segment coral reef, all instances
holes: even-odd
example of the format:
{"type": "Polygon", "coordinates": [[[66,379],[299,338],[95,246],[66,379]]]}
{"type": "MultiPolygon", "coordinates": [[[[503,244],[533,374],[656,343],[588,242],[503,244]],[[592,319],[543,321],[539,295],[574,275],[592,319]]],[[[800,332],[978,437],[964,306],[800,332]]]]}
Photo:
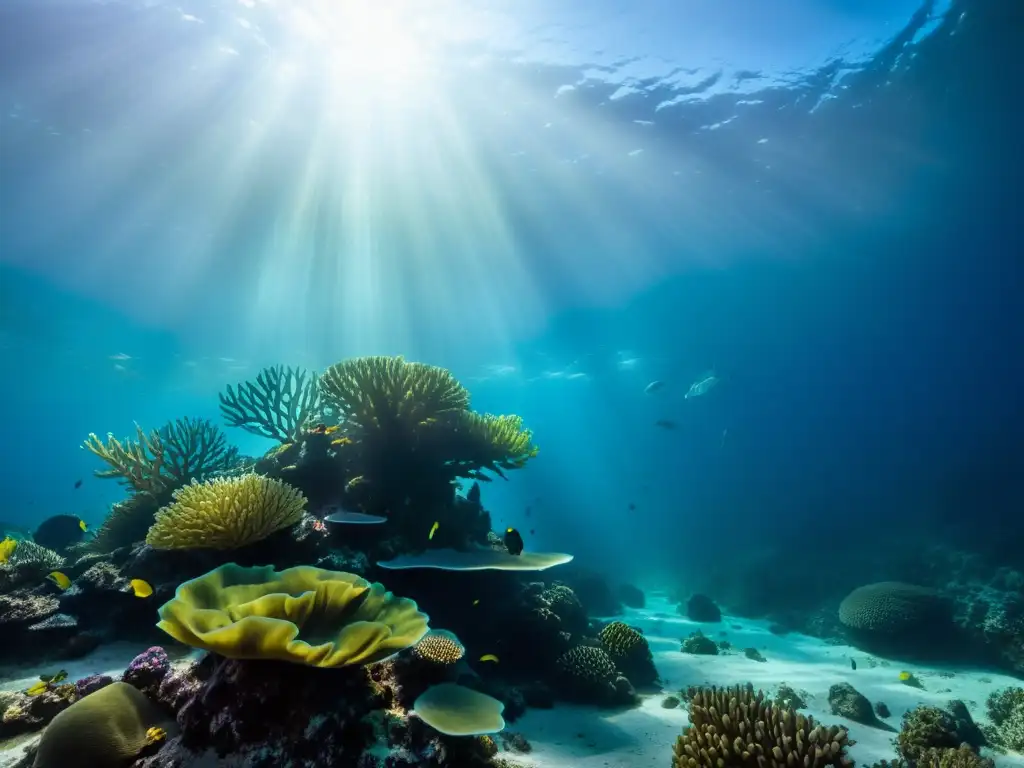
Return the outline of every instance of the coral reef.
{"type": "Polygon", "coordinates": [[[1024,689],[1017,687],[1009,687],[992,692],[986,702],[987,711],[992,723],[984,732],[986,738],[995,746],[1003,750],[1024,751],[1024,689]]]}
{"type": "Polygon", "coordinates": [[[673,747],[672,768],[737,768],[756,765],[778,767],[799,765],[814,768],[825,766],[839,766],[850,768],[855,764],[846,755],[848,740],[846,731],[835,726],[825,727],[789,708],[772,703],[760,690],[755,694],[752,686],[727,688],[702,688],[689,690],[689,722],[673,747]]]}
{"type": "Polygon", "coordinates": [[[239,383],[235,389],[230,384],[224,393],[220,394],[220,407],[226,422],[231,426],[239,427],[254,434],[288,443],[296,441],[302,431],[314,418],[320,416],[320,403],[317,377],[302,369],[279,365],[261,369],[254,381],[239,383]]]}
{"type": "Polygon", "coordinates": [[[932,589],[899,582],[879,582],[856,588],[841,602],[838,613],[841,623],[847,628],[855,642],[866,648],[887,652],[899,651],[920,655],[931,649],[944,647],[945,636],[953,632],[951,604],[943,595],[932,589]]]}
{"type": "Polygon", "coordinates": [[[615,621],[607,625],[600,631],[599,636],[602,646],[619,670],[636,686],[652,685],[659,678],[647,641],[641,633],[622,622],[615,621]]]}

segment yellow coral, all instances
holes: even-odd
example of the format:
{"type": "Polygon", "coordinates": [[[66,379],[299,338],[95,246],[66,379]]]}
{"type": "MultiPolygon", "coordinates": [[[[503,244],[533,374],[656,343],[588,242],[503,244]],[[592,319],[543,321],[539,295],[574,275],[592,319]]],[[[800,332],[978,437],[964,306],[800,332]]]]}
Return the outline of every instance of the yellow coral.
{"type": "Polygon", "coordinates": [[[109,432],[105,443],[94,433],[90,433],[83,446],[108,464],[111,469],[94,471],[95,476],[103,478],[119,478],[136,491],[157,495],[167,488],[167,479],[162,474],[165,452],[159,431],[153,430],[147,433],[136,423],[137,441],[127,438],[121,442],[109,432]]]}
{"type": "Polygon", "coordinates": [[[417,643],[413,650],[415,656],[431,663],[445,666],[455,664],[465,656],[465,648],[454,634],[445,630],[431,630],[417,643]]]}
{"type": "Polygon", "coordinates": [[[319,667],[336,667],[380,661],[416,644],[428,631],[428,617],[419,611],[414,601],[394,596],[378,583],[370,583],[353,574],[300,565],[278,572],[271,566],[247,568],[230,563],[179,586],[175,598],[160,607],[158,626],[180,642],[234,659],[275,659],[319,667]]]}
{"type": "Polygon", "coordinates": [[[447,369],[416,362],[406,362],[403,357],[372,356],[348,359],[331,366],[320,376],[319,387],[325,403],[339,410],[351,425],[365,430],[387,428],[398,422],[407,427],[429,425],[445,414],[467,410],[469,406],[469,393],[447,369]]]}
{"type": "Polygon", "coordinates": [[[232,549],[256,542],[279,530],[292,526],[301,520],[307,500],[300,491],[280,481],[251,473],[239,477],[221,478],[201,483],[194,482],[174,492],[174,502],[160,510],[146,537],[147,543],[158,549],[176,549],[199,548],[232,549]]]}
{"type": "Polygon", "coordinates": [[[540,450],[532,443],[532,432],[523,426],[523,419],[516,415],[497,415],[468,412],[461,415],[458,424],[458,431],[463,439],[465,457],[461,463],[471,464],[498,472],[502,469],[513,469],[522,468],[528,460],[536,456],[540,450]]]}

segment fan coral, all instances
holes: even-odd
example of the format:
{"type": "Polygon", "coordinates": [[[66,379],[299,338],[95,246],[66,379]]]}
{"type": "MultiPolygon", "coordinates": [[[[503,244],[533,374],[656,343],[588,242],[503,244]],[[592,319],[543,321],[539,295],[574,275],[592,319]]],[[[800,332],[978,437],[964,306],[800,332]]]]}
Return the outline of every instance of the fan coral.
{"type": "Polygon", "coordinates": [[[98,478],[116,478],[135,492],[158,496],[190,482],[233,467],[238,461],[238,450],[228,446],[223,433],[208,420],[186,418],[170,422],[159,429],[147,433],[136,424],[137,440],[127,438],[121,442],[109,433],[105,443],[92,432],[82,446],[109,464],[110,469],[94,471],[98,478]]]}
{"type": "Polygon", "coordinates": [[[44,732],[35,759],[34,768],[68,768],[80,766],[122,765],[132,761],[144,748],[167,735],[167,731],[175,728],[174,723],[140,692],[132,686],[122,682],[115,682],[81,699],[56,716],[44,732]]]}
{"type": "Polygon", "coordinates": [[[604,627],[599,634],[599,638],[605,650],[616,665],[634,685],[648,685],[654,682],[658,677],[647,641],[641,633],[623,622],[615,621],[604,627]]]}
{"type": "Polygon", "coordinates": [[[278,365],[262,369],[258,374],[255,381],[248,381],[238,384],[236,389],[229,385],[226,392],[219,395],[221,411],[229,425],[239,427],[249,432],[285,443],[296,440],[301,430],[319,410],[320,402],[316,375],[309,376],[306,370],[278,365]]]}
{"type": "Polygon", "coordinates": [[[845,748],[849,743],[846,731],[837,727],[824,727],[787,707],[781,707],[766,699],[762,691],[754,692],[751,685],[728,688],[699,688],[692,691],[689,709],[689,723],[677,739],[673,752],[672,768],[734,768],[759,766],[766,768],[841,766],[851,768],[855,764],[845,756],[845,748]]]}
{"type": "Polygon", "coordinates": [[[465,648],[454,634],[445,630],[431,630],[412,648],[414,656],[432,663],[445,666],[455,664],[465,656],[465,648]]]}
{"type": "Polygon", "coordinates": [[[159,511],[145,540],[156,549],[211,548],[216,549],[233,549],[262,540],[274,532],[292,526],[301,520],[307,500],[300,491],[280,481],[254,474],[248,474],[238,477],[220,478],[202,483],[194,482],[175,491],[173,503],[159,511]]]}
{"type": "Polygon", "coordinates": [[[376,663],[416,644],[428,631],[428,617],[417,609],[415,601],[395,596],[378,583],[371,583],[353,574],[299,565],[279,572],[270,566],[248,568],[230,563],[179,586],[173,599],[160,608],[158,626],[180,642],[234,659],[277,659],[316,667],[335,667],[376,663]]]}

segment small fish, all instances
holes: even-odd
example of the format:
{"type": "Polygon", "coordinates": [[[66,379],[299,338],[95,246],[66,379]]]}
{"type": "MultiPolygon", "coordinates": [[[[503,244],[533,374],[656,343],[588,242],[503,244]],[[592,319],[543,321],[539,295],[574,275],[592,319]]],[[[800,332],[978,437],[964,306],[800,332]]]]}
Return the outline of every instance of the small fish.
{"type": "Polygon", "coordinates": [[[486,654],[480,657],[480,662],[488,662],[499,663],[499,659],[496,655],[492,654],[486,654]]]}
{"type": "Polygon", "coordinates": [[[477,606],[480,602],[480,600],[479,599],[475,599],[472,604],[473,606],[477,606]]]}
{"type": "Polygon", "coordinates": [[[88,528],[87,523],[83,520],[80,519],[78,524],[81,531],[86,532],[87,532],[88,528]]]}
{"type": "Polygon", "coordinates": [[[313,521],[312,526],[313,530],[317,532],[323,533],[327,534],[327,527],[325,523],[321,520],[318,519],[313,521]]]}
{"type": "Polygon", "coordinates": [[[660,419],[655,422],[655,426],[668,430],[673,430],[677,429],[678,425],[675,421],[667,419],[660,419]]]}
{"type": "Polygon", "coordinates": [[[0,563],[4,563],[8,562],[11,556],[17,548],[18,544],[18,541],[10,537],[5,537],[0,544],[0,563]]]}
{"type": "Polygon", "coordinates": [[[852,670],[856,670],[857,666],[856,662],[852,657],[850,660],[851,668],[852,670]]]}
{"type": "Polygon", "coordinates": [[[295,464],[290,464],[292,465],[288,465],[281,468],[281,471],[294,471],[298,469],[297,465],[295,464]]]}
{"type": "Polygon", "coordinates": [[[337,446],[348,445],[354,444],[350,438],[346,437],[342,437],[331,441],[331,445],[337,446]]]}
{"type": "Polygon", "coordinates": [[[25,689],[24,693],[29,696],[37,696],[47,691],[49,687],[48,681],[40,681],[25,689]]]}
{"type": "Polygon", "coordinates": [[[327,424],[322,423],[317,424],[308,431],[312,434],[327,434],[327,424]]]}
{"type": "Polygon", "coordinates": [[[130,584],[134,596],[140,598],[147,598],[153,594],[153,587],[144,579],[131,579],[130,584]]]}
{"type": "Polygon", "coordinates": [[[154,726],[147,730],[145,735],[148,746],[162,741],[166,738],[166,732],[164,729],[154,726]]]}
{"type": "Polygon", "coordinates": [[[439,522],[435,521],[432,526],[429,532],[428,536],[428,540],[432,540],[435,534],[439,528],[439,522]]]}
{"type": "Polygon", "coordinates": [[[83,485],[83,481],[82,479],[78,479],[74,484],[74,489],[78,489],[83,485]]]}
{"type": "Polygon", "coordinates": [[[338,524],[379,524],[387,522],[387,517],[358,512],[343,510],[339,510],[328,515],[324,518],[324,522],[338,524]]]}
{"type": "Polygon", "coordinates": [[[347,492],[358,486],[365,483],[367,478],[361,475],[353,478],[347,482],[345,487],[347,492]]]}
{"type": "Polygon", "coordinates": [[[685,395],[684,399],[701,396],[705,394],[713,388],[718,382],[718,378],[713,374],[709,373],[703,378],[693,383],[685,395]]]}
{"type": "Polygon", "coordinates": [[[536,534],[535,533],[535,529],[530,529],[529,533],[532,535],[536,534]]]}
{"type": "Polygon", "coordinates": [[[504,537],[504,543],[510,555],[520,555],[524,548],[524,543],[521,534],[515,528],[507,527],[504,537]]]}
{"type": "Polygon", "coordinates": [[[665,387],[665,382],[660,380],[654,380],[647,385],[644,390],[644,394],[649,395],[653,394],[659,391],[665,387]]]}
{"type": "Polygon", "coordinates": [[[324,433],[329,435],[332,434],[340,429],[340,425],[334,425],[325,428],[324,433]]]}
{"type": "Polygon", "coordinates": [[[56,586],[62,590],[66,590],[70,586],[71,581],[67,575],[59,571],[52,571],[46,578],[53,582],[56,586]]]}
{"type": "Polygon", "coordinates": [[[636,505],[633,501],[628,504],[628,508],[631,512],[636,510],[636,505]]]}

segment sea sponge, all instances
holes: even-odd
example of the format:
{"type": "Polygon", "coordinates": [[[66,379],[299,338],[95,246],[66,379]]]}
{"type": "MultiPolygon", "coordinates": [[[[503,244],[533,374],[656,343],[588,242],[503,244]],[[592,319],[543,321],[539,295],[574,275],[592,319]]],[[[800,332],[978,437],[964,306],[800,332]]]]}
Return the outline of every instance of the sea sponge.
{"type": "Polygon", "coordinates": [[[450,736],[474,736],[495,733],[506,727],[502,715],[505,705],[495,698],[454,683],[442,683],[429,688],[414,701],[413,713],[430,726],[441,733],[450,736]]]}
{"type": "Polygon", "coordinates": [[[407,427],[426,426],[446,414],[469,410],[469,393],[450,372],[443,368],[416,362],[406,362],[403,357],[372,356],[347,359],[329,367],[319,378],[319,389],[325,404],[337,409],[350,425],[364,431],[391,430],[398,426],[407,427]]]}
{"type": "Polygon", "coordinates": [[[899,582],[878,582],[854,589],[841,603],[839,609],[839,618],[842,624],[858,632],[891,637],[912,633],[948,616],[948,603],[936,590],[899,582]]]}
{"type": "Polygon", "coordinates": [[[689,721],[673,747],[672,768],[737,768],[749,766],[768,768],[841,766],[851,768],[855,763],[846,756],[847,732],[840,728],[819,726],[811,718],[775,704],[760,691],[755,694],[751,685],[728,688],[697,688],[690,692],[689,721]]]}
{"type": "Polygon", "coordinates": [[[603,647],[617,667],[627,676],[634,685],[648,685],[654,682],[658,676],[646,638],[637,630],[620,621],[614,621],[604,627],[598,635],[603,647]]]}
{"type": "Polygon", "coordinates": [[[419,611],[414,601],[394,596],[378,583],[371,583],[353,574],[300,565],[278,572],[271,566],[246,568],[231,562],[179,586],[174,598],[160,608],[158,626],[180,642],[234,659],[277,659],[316,667],[335,667],[367,664],[382,660],[416,644],[428,631],[428,617],[419,611]]]}
{"type": "Polygon", "coordinates": [[[306,370],[278,365],[262,369],[258,374],[255,381],[248,381],[238,384],[236,389],[229,385],[226,392],[219,395],[221,411],[229,425],[240,427],[252,433],[286,443],[297,440],[302,429],[319,409],[319,393],[316,374],[308,378],[306,370]]]}
{"type": "Polygon", "coordinates": [[[455,664],[465,656],[465,648],[454,634],[446,630],[430,630],[412,649],[414,656],[434,664],[446,666],[455,664]]]}
{"type": "Polygon", "coordinates": [[[174,502],[157,513],[156,518],[146,537],[146,542],[157,549],[183,549],[194,548],[233,549],[262,540],[274,532],[294,525],[301,520],[307,500],[300,491],[278,480],[250,473],[237,477],[218,478],[204,483],[194,482],[174,492],[174,502]]]}
{"type": "Polygon", "coordinates": [[[129,763],[147,746],[175,729],[174,722],[143,694],[131,685],[121,682],[114,682],[84,697],[57,715],[44,731],[32,768],[94,768],[98,766],[117,766],[129,763]]]}

